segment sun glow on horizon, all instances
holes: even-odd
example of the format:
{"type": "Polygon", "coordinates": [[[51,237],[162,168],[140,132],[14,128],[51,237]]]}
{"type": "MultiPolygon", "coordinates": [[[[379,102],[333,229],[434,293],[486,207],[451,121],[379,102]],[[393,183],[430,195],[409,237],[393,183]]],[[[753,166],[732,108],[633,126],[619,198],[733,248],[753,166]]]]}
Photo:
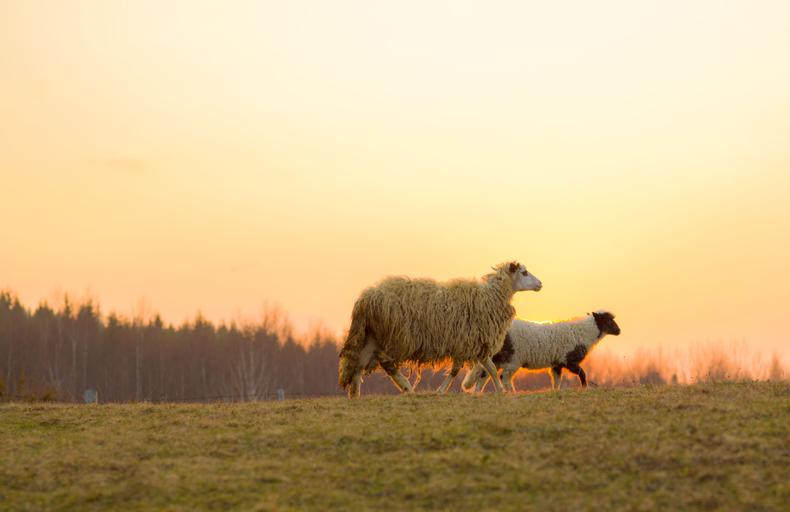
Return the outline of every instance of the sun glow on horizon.
{"type": "Polygon", "coordinates": [[[634,2],[545,4],[533,2],[402,2],[395,4],[301,2],[131,1],[88,4],[70,1],[4,2],[0,10],[0,289],[13,289],[28,308],[60,290],[90,290],[107,311],[129,312],[143,295],[173,325],[202,313],[214,323],[258,312],[263,301],[278,302],[301,330],[319,321],[341,336],[360,290],[391,274],[442,280],[480,277],[505,258],[518,259],[545,284],[540,293],[516,293],[513,303],[522,319],[561,319],[604,308],[615,314],[624,334],[604,341],[620,354],[654,346],[681,347],[698,340],[744,340],[790,359],[790,342],[785,326],[790,253],[790,150],[786,142],[790,127],[790,5],[783,2],[634,2]]]}

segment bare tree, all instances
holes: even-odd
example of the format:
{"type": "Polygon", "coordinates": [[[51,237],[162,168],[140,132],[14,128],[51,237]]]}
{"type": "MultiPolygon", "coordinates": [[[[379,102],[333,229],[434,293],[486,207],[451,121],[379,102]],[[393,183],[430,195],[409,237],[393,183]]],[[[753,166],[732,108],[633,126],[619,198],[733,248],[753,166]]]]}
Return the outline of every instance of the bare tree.
{"type": "Polygon", "coordinates": [[[278,340],[276,332],[279,322],[278,312],[271,314],[264,313],[259,324],[247,319],[242,319],[239,326],[234,321],[229,332],[229,344],[232,349],[232,358],[230,362],[230,393],[238,396],[245,401],[253,401],[259,399],[271,389],[274,374],[273,369],[272,353],[277,350],[278,340]]]}
{"type": "Polygon", "coordinates": [[[143,347],[145,335],[145,331],[146,323],[151,315],[151,307],[144,296],[138,303],[137,307],[133,311],[133,323],[137,332],[135,348],[136,359],[135,368],[135,376],[136,388],[135,396],[137,401],[142,400],[143,395],[142,386],[141,369],[143,354],[143,347]]]}

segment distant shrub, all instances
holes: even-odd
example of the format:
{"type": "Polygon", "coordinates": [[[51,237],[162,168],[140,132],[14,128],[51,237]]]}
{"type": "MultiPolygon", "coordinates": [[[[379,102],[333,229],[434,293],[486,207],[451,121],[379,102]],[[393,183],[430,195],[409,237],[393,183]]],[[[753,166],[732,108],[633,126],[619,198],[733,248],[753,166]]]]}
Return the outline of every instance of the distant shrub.
{"type": "Polygon", "coordinates": [[[668,351],[662,347],[650,350],[638,349],[630,356],[617,356],[606,350],[595,351],[588,359],[590,377],[597,385],[607,387],[620,386],[680,384],[691,384],[700,382],[740,381],[763,380],[779,381],[790,378],[790,372],[782,363],[777,353],[773,353],[768,363],[762,353],[753,349],[744,341],[728,343],[710,341],[703,343],[693,343],[686,347],[668,351]]]}
{"type": "Polygon", "coordinates": [[[62,400],[60,394],[54,385],[47,385],[33,376],[26,375],[25,368],[23,367],[19,376],[15,381],[11,382],[10,375],[0,379],[0,402],[56,402],[62,400]],[[9,384],[13,384],[13,390],[11,385],[9,384]]]}

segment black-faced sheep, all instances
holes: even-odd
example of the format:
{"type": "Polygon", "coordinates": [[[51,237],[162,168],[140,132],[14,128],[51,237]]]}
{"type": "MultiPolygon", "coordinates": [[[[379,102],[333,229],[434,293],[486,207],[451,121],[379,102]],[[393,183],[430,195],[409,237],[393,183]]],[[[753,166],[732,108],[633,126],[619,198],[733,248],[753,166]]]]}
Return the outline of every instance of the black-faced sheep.
{"type": "MultiPolygon", "coordinates": [[[[602,338],[609,334],[619,335],[621,331],[614,319],[614,314],[604,310],[600,310],[586,316],[559,322],[531,322],[520,319],[515,319],[505,338],[502,348],[492,359],[497,370],[502,369],[501,380],[507,390],[514,391],[512,378],[519,369],[538,370],[551,369],[552,387],[559,389],[563,367],[578,376],[582,387],[587,387],[586,375],[580,364],[602,338]]],[[[482,391],[490,375],[479,365],[468,373],[462,385],[464,389],[469,390],[475,387],[474,393],[482,391]]]]}
{"type": "MultiPolygon", "coordinates": [[[[447,378],[438,391],[444,392],[465,363],[479,363],[495,376],[495,370],[491,357],[501,349],[505,335],[516,313],[511,303],[514,292],[530,290],[540,291],[542,283],[517,262],[507,262],[496,267],[494,272],[481,280],[457,279],[442,283],[429,279],[412,279],[400,276],[388,277],[362,291],[353,308],[351,326],[341,352],[339,385],[344,388],[349,387],[349,397],[358,396],[362,373],[369,374],[380,366],[402,391],[414,392],[412,387],[398,369],[405,363],[436,366],[452,359],[453,365],[447,378]]],[[[499,382],[495,381],[498,392],[503,390],[499,382]]]]}

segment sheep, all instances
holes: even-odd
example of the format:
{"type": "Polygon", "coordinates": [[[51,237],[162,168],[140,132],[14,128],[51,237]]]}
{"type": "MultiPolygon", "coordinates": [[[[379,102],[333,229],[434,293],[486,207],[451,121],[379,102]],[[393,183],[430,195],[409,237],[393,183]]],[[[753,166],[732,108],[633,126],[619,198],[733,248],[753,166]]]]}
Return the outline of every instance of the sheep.
{"type": "MultiPolygon", "coordinates": [[[[587,387],[586,375],[580,364],[600,340],[608,334],[617,336],[621,332],[613,314],[603,309],[585,316],[559,322],[532,322],[520,319],[515,319],[504,340],[502,348],[492,359],[497,370],[502,369],[501,380],[507,390],[513,392],[512,378],[521,367],[532,371],[551,369],[552,389],[560,387],[563,368],[578,376],[582,387],[587,387]]],[[[474,386],[474,392],[479,393],[485,386],[488,376],[481,366],[477,365],[473,370],[469,371],[462,385],[463,389],[470,390],[474,386]]]]}
{"type": "MultiPolygon", "coordinates": [[[[481,280],[456,279],[441,283],[428,278],[414,279],[403,276],[390,276],[363,290],[354,304],[350,328],[341,353],[339,384],[342,388],[349,388],[349,397],[358,396],[362,373],[369,374],[380,366],[403,392],[414,392],[412,386],[398,370],[403,363],[438,366],[452,359],[452,368],[438,391],[445,392],[464,364],[480,363],[491,372],[495,372],[491,357],[499,351],[515,314],[511,301],[515,292],[528,290],[539,291],[543,284],[520,263],[514,261],[501,264],[481,280]]],[[[503,391],[501,384],[495,381],[497,391],[503,391]]]]}

